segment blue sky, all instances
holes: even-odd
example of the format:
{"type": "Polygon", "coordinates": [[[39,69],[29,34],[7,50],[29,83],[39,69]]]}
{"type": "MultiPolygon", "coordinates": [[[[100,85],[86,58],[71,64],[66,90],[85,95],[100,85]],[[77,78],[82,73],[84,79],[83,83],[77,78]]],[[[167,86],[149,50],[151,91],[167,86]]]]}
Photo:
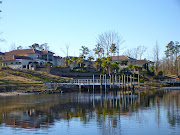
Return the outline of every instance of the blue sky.
{"type": "Polygon", "coordinates": [[[3,12],[0,14],[2,18],[0,21],[0,31],[4,32],[0,36],[4,38],[7,42],[0,43],[0,47],[1,51],[8,51],[12,44],[19,45],[26,47],[35,43],[41,44],[46,43],[50,46],[50,50],[56,53],[56,55],[65,56],[61,49],[65,50],[65,45],[70,44],[69,55],[77,55],[78,57],[81,46],[86,46],[93,50],[95,46],[98,35],[107,31],[117,31],[125,41],[121,47],[125,49],[120,50],[120,55],[128,49],[131,49],[141,45],[148,47],[148,52],[143,56],[150,59],[152,55],[152,49],[157,40],[161,49],[161,57],[164,52],[165,46],[171,41],[180,41],[180,0],[2,0],[3,3],[0,7],[3,12]]]}

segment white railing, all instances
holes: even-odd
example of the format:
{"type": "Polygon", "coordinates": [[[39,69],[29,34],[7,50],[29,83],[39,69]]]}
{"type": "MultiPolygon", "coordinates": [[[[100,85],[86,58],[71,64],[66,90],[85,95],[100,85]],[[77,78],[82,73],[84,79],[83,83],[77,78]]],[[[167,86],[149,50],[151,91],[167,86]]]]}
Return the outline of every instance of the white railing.
{"type": "Polygon", "coordinates": [[[169,83],[180,83],[180,79],[166,79],[162,82],[169,83]]]}
{"type": "Polygon", "coordinates": [[[104,80],[106,79],[100,79],[102,80],[98,79],[93,79],[95,80],[91,79],[75,79],[70,81],[72,82],[71,83],[80,85],[78,84],[94,84],[92,83],[96,84],[109,83],[110,83],[110,79],[104,80]]]}

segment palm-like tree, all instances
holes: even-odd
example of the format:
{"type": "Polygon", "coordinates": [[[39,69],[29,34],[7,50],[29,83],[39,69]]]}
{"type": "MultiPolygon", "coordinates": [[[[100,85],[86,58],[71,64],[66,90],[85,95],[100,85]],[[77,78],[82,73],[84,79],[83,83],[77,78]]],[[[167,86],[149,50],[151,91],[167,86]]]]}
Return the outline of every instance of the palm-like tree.
{"type": "Polygon", "coordinates": [[[99,68],[99,66],[101,70],[102,60],[101,58],[97,58],[97,60],[95,61],[97,69],[98,72],[99,68]]]}
{"type": "Polygon", "coordinates": [[[81,65],[80,66],[81,68],[82,66],[85,62],[85,61],[82,57],[78,57],[77,62],[77,64],[81,65]]]}

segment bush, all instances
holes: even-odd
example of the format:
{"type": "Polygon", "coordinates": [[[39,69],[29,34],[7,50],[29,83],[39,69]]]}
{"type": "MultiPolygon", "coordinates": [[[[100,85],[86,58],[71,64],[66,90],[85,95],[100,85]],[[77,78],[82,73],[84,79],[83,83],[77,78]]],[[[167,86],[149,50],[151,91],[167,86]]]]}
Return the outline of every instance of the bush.
{"type": "Polygon", "coordinates": [[[163,75],[163,71],[159,71],[158,75],[163,75]]]}

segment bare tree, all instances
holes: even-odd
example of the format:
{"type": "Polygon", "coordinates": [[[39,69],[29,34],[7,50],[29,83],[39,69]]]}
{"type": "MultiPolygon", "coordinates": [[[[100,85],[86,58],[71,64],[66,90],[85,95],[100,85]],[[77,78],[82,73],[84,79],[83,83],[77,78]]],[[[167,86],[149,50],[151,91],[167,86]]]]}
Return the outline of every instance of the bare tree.
{"type": "Polygon", "coordinates": [[[146,52],[147,48],[148,47],[142,46],[136,46],[138,47],[131,49],[129,49],[123,54],[126,55],[135,59],[141,59],[144,53],[146,52]]]}
{"type": "Polygon", "coordinates": [[[156,46],[155,44],[153,51],[154,51],[154,55],[155,69],[155,75],[158,75],[159,69],[160,60],[159,59],[159,53],[160,49],[159,51],[159,45],[157,41],[156,42],[156,46]]]}
{"type": "Polygon", "coordinates": [[[138,52],[137,52],[139,56],[140,60],[141,60],[143,54],[146,52],[147,48],[148,47],[142,46],[138,46],[137,48],[138,52]]]}
{"type": "Polygon", "coordinates": [[[14,42],[13,44],[11,44],[9,51],[16,50],[17,48],[14,42]]]}
{"type": "Polygon", "coordinates": [[[119,47],[123,42],[121,35],[120,37],[118,33],[113,31],[108,31],[110,32],[105,32],[99,35],[97,39],[97,44],[99,44],[103,50],[102,53],[103,51],[103,57],[107,56],[106,57],[110,56],[110,50],[112,49],[110,49],[112,45],[116,46],[114,47],[117,48],[117,53],[119,56],[119,47]]]}
{"type": "Polygon", "coordinates": [[[69,50],[69,46],[71,45],[67,44],[66,45],[66,50],[63,50],[61,47],[61,51],[67,56],[64,58],[65,64],[65,66],[68,66],[68,62],[69,58],[68,59],[69,50]]]}
{"type": "Polygon", "coordinates": [[[68,44],[66,44],[66,50],[63,50],[61,47],[61,51],[67,56],[65,57],[68,57],[69,51],[69,49],[70,45],[68,44]]]}

